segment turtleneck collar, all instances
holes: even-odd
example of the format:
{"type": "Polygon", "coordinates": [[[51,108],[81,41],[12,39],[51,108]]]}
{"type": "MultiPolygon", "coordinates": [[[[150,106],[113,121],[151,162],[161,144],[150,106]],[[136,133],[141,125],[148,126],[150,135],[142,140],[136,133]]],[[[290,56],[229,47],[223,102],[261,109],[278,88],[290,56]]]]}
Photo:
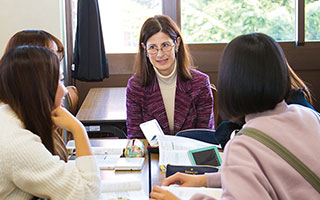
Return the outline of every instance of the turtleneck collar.
{"type": "Polygon", "coordinates": [[[177,72],[177,64],[175,61],[174,66],[174,68],[172,72],[168,75],[167,76],[160,74],[160,73],[157,68],[153,67],[156,73],[156,74],[158,81],[162,83],[163,84],[170,85],[174,82],[176,82],[177,72]]]}

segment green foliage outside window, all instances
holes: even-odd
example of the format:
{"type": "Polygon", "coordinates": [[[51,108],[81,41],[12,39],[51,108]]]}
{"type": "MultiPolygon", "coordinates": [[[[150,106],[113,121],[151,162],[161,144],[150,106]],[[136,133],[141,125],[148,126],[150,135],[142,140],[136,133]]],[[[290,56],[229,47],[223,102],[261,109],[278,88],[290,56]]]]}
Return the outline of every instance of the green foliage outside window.
{"type": "Polygon", "coordinates": [[[305,34],[306,40],[313,41],[317,40],[318,42],[320,39],[320,0],[310,0],[306,2],[306,11],[305,30],[305,34]]]}
{"type": "MultiPolygon", "coordinates": [[[[206,0],[181,0],[181,21],[182,33],[186,42],[195,43],[228,42],[238,35],[254,32],[262,32],[267,34],[279,41],[295,41],[295,0],[206,0]]],[[[306,40],[320,40],[320,0],[306,0],[306,40]]]]}

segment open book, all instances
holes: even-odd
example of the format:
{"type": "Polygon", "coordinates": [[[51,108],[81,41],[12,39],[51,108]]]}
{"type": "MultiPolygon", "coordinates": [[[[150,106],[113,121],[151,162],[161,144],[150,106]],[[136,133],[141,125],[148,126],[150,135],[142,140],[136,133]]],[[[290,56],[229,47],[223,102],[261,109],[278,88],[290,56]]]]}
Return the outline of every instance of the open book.
{"type": "Polygon", "coordinates": [[[100,200],[113,200],[117,199],[140,200],[145,200],[149,199],[145,192],[142,190],[141,181],[141,180],[137,178],[133,178],[127,179],[129,178],[122,177],[116,176],[118,177],[110,177],[106,180],[102,180],[102,188],[101,192],[100,200]]]}
{"type": "Polygon", "coordinates": [[[182,200],[186,200],[190,199],[193,195],[197,193],[204,194],[217,199],[220,199],[222,193],[222,189],[220,188],[215,188],[197,187],[188,187],[170,186],[162,186],[162,188],[167,190],[171,192],[175,195],[180,199],[182,200]]]}
{"type": "Polygon", "coordinates": [[[159,146],[159,165],[161,169],[166,169],[162,167],[164,167],[168,165],[166,164],[177,165],[193,165],[190,159],[189,158],[188,151],[191,150],[206,147],[216,146],[220,148],[220,145],[216,145],[207,143],[197,140],[184,137],[175,136],[169,135],[160,135],[158,136],[159,146]]]}

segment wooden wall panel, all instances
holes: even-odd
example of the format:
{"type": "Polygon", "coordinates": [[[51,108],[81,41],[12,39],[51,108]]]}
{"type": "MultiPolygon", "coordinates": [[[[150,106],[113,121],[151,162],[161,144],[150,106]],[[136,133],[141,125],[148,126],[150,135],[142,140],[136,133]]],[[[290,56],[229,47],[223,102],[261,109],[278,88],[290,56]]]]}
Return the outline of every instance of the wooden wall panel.
{"type": "MultiPolygon", "coordinates": [[[[318,111],[320,108],[320,42],[307,43],[303,46],[296,47],[294,42],[288,42],[280,44],[291,66],[304,81],[307,82],[312,92],[314,99],[314,105],[318,111]]],[[[108,54],[108,57],[110,69],[110,77],[101,82],[86,82],[76,81],[76,85],[79,91],[80,99],[81,104],[84,98],[91,87],[114,87],[118,86],[125,87],[132,73],[132,69],[134,62],[135,54],[108,54]]],[[[222,52],[226,44],[191,44],[189,47],[196,65],[200,71],[207,73],[210,77],[211,82],[215,84],[217,83],[218,68],[222,52]]]]}

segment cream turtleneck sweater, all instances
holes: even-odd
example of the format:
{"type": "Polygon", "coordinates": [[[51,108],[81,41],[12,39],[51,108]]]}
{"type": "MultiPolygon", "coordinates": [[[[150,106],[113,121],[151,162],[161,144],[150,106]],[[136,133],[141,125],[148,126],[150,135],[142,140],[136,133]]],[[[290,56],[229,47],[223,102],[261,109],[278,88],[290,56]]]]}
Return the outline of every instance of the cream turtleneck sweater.
{"type": "Polygon", "coordinates": [[[173,72],[167,76],[160,74],[158,70],[154,67],[158,81],[161,93],[165,108],[168,121],[171,134],[172,133],[174,133],[174,112],[175,100],[176,90],[177,70],[176,63],[175,61],[173,72]]]}

